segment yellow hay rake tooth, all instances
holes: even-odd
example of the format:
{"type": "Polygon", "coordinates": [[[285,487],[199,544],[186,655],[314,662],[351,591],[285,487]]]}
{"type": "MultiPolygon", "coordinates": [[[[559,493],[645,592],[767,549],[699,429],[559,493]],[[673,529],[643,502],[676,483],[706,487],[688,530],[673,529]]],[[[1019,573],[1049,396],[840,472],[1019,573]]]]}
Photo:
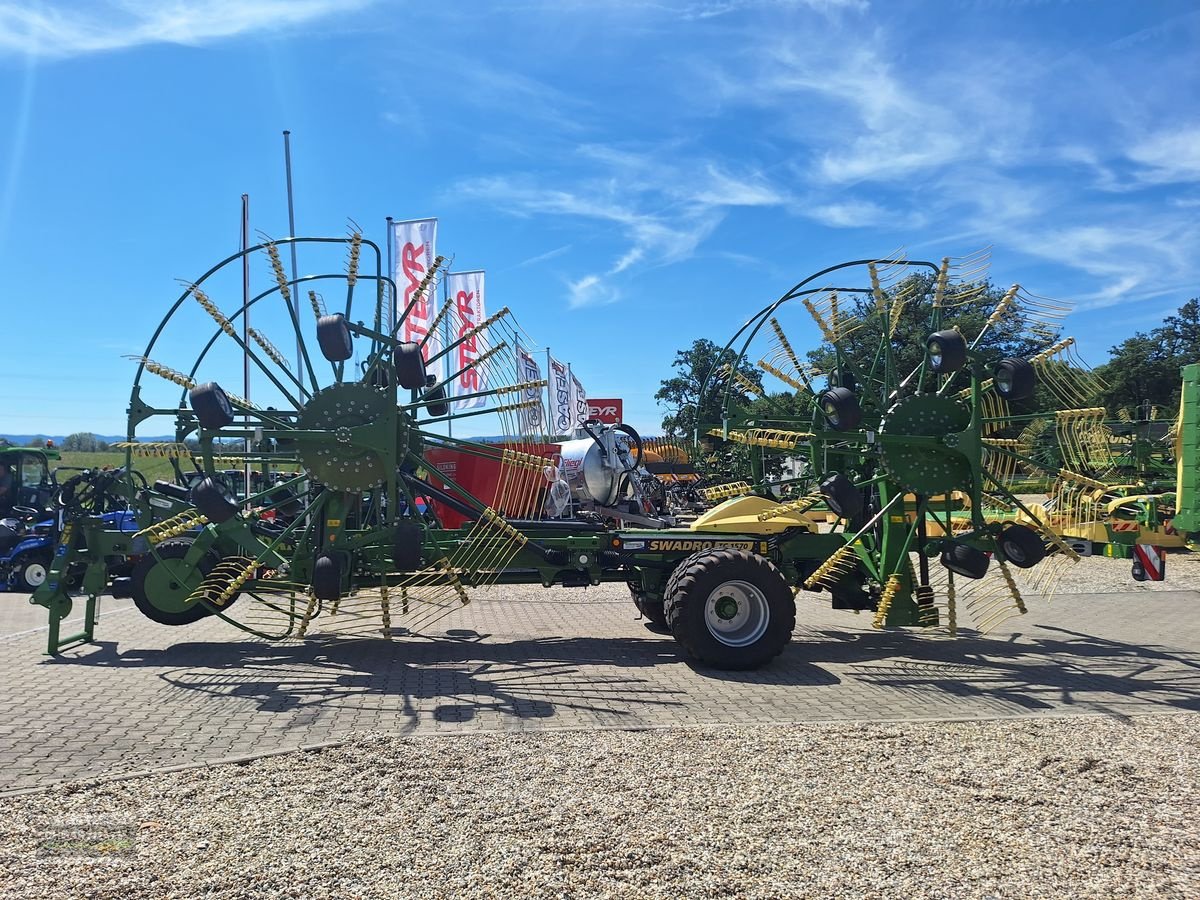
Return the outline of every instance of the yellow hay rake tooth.
{"type": "Polygon", "coordinates": [[[808,386],[799,380],[791,377],[764,360],[759,360],[757,364],[759,368],[775,377],[797,390],[807,390],[808,386]]]}
{"type": "Polygon", "coordinates": [[[131,450],[133,455],[143,457],[181,458],[190,458],[194,453],[186,444],[171,442],[117,442],[111,445],[114,449],[123,450],[131,450]]]}
{"type": "Polygon", "coordinates": [[[811,433],[794,432],[775,429],[752,428],[744,431],[730,431],[728,439],[733,442],[749,446],[757,446],[778,449],[795,449],[797,445],[813,438],[811,433]]]}
{"type": "Polygon", "coordinates": [[[699,492],[703,498],[709,501],[716,501],[749,494],[751,490],[751,486],[743,480],[700,489],[699,492]]]}
{"type": "Polygon", "coordinates": [[[352,232],[348,248],[347,275],[346,279],[348,286],[353,287],[356,283],[358,275],[358,271],[362,240],[362,233],[355,228],[352,232]]]}
{"type": "Polygon", "coordinates": [[[231,322],[219,309],[203,290],[193,283],[190,287],[191,294],[198,303],[218,325],[223,332],[236,340],[238,336],[231,322]]]}
{"type": "Polygon", "coordinates": [[[290,286],[280,256],[277,245],[272,240],[267,240],[264,248],[268,255],[270,265],[282,297],[286,301],[290,301],[290,286]]]}
{"type": "Polygon", "coordinates": [[[209,520],[194,509],[189,509],[160,522],[152,524],[138,531],[133,537],[146,537],[151,544],[156,544],[189,531],[196,527],[206,525],[209,520]]]}
{"type": "Polygon", "coordinates": [[[882,629],[885,625],[887,616],[893,601],[901,586],[900,575],[892,574],[888,579],[880,598],[873,619],[872,626],[877,629],[882,629]]]}
{"type": "Polygon", "coordinates": [[[222,608],[237,594],[247,581],[252,580],[258,568],[258,561],[245,557],[232,557],[223,560],[215,566],[200,585],[190,594],[184,604],[189,606],[202,600],[212,606],[222,608]]]}
{"type": "Polygon", "coordinates": [[[811,590],[819,587],[830,588],[843,576],[854,569],[857,564],[857,557],[853,549],[853,543],[848,543],[840,547],[823,562],[817,568],[804,582],[804,586],[811,590]]]}
{"type": "Polygon", "coordinates": [[[187,389],[195,388],[197,384],[195,380],[172,368],[145,357],[134,356],[128,357],[141,363],[146,370],[157,376],[187,389]]]}
{"type": "Polygon", "coordinates": [[[730,374],[735,384],[745,393],[761,397],[766,395],[763,389],[740,372],[731,369],[730,374]]]}
{"type": "Polygon", "coordinates": [[[759,513],[757,517],[759,521],[765,521],[793,514],[803,514],[814,506],[823,501],[824,497],[819,491],[815,491],[802,498],[782,504],[772,509],[759,513]]]}
{"type": "Polygon", "coordinates": [[[307,598],[306,607],[297,629],[297,637],[302,639],[305,635],[316,611],[317,605],[316,597],[310,587],[307,592],[307,598]]]}
{"type": "Polygon", "coordinates": [[[314,290],[309,290],[308,295],[314,316],[318,320],[327,314],[322,296],[314,290]]]}
{"type": "Polygon", "coordinates": [[[247,330],[249,335],[270,359],[282,368],[287,369],[289,368],[287,361],[279,350],[257,329],[250,326],[247,330]]]}

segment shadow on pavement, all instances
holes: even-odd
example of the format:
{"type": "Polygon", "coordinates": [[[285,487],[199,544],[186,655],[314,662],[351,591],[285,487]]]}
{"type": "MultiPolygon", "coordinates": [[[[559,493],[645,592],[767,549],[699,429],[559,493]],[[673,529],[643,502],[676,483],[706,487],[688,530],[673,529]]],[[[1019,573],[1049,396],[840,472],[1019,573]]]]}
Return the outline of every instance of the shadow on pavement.
{"type": "MultiPolygon", "coordinates": [[[[710,695],[701,682],[815,688],[853,682],[879,690],[884,699],[990,698],[1018,712],[1077,708],[1118,714],[1131,703],[1192,711],[1200,709],[1200,655],[1156,646],[1139,646],[1080,632],[1041,626],[1033,634],[998,637],[965,636],[949,641],[901,631],[803,630],[777,661],[754,672],[725,672],[684,663],[670,638],[590,637],[501,638],[464,629],[449,630],[444,636],[383,640],[316,639],[280,645],[254,641],[181,643],[165,649],[119,649],[114,643],[102,643],[83,655],[44,661],[44,665],[161,669],[157,676],[177,691],[253,700],[260,711],[283,712],[359,703],[364,694],[397,699],[396,713],[414,717],[433,700],[435,720],[465,722],[487,709],[523,718],[550,718],[558,707],[625,717],[650,707],[702,706],[710,695]]],[[[733,690],[723,702],[736,702],[740,694],[733,690]]],[[[303,727],[303,716],[288,727],[303,727]]]]}

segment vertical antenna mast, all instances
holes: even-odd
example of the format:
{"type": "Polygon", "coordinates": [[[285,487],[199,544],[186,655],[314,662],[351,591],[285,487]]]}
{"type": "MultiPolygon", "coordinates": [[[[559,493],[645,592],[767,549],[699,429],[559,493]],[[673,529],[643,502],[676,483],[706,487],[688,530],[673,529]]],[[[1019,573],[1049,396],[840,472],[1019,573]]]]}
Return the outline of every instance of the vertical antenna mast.
{"type": "MultiPolygon", "coordinates": [[[[285,166],[289,226],[289,236],[293,239],[290,244],[291,266],[291,276],[293,284],[297,281],[297,259],[296,254],[294,208],[290,146],[290,130],[283,130],[284,142],[285,166]]],[[[291,298],[294,320],[300,322],[299,294],[297,290],[293,289],[291,298]]],[[[301,373],[300,369],[301,361],[301,339],[297,333],[295,365],[297,378],[301,373]]]]}

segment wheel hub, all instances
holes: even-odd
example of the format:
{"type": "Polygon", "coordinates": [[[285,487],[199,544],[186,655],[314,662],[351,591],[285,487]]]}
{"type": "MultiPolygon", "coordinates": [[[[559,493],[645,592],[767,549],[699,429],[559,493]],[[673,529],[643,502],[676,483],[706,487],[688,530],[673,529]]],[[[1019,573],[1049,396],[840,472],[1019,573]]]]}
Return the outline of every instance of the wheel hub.
{"type": "Polygon", "coordinates": [[[712,591],[705,604],[705,621],[710,634],[721,643],[733,647],[749,646],[762,637],[770,622],[770,610],[765,594],[753,584],[747,581],[728,581],[712,591]]]}
{"type": "Polygon", "coordinates": [[[881,433],[893,437],[899,436],[932,437],[941,439],[941,444],[896,442],[881,442],[881,455],[885,469],[891,477],[906,489],[918,494],[933,495],[971,486],[971,467],[965,455],[958,449],[960,444],[959,433],[970,425],[971,417],[969,409],[958,399],[932,394],[904,397],[889,409],[880,427],[881,433]]]}
{"type": "MultiPolygon", "coordinates": [[[[364,426],[381,425],[369,435],[376,440],[387,433],[388,421],[396,416],[389,393],[366,384],[348,382],[333,385],[315,394],[301,410],[297,422],[298,430],[324,432],[329,436],[325,439],[310,437],[296,441],[299,459],[310,477],[336,490],[365,490],[381,484],[388,476],[388,458],[375,446],[367,446],[364,426]]],[[[407,430],[402,424],[397,430],[401,445],[407,430]]],[[[402,453],[402,446],[397,448],[397,454],[402,453]]]]}

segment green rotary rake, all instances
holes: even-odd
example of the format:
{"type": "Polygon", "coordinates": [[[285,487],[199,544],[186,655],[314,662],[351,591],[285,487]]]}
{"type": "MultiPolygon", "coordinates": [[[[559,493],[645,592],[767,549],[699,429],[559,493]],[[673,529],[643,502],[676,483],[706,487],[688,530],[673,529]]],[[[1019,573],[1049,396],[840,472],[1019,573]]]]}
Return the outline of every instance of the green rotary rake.
{"type": "Polygon", "coordinates": [[[564,550],[547,548],[509,523],[509,518],[537,515],[545,460],[519,448],[540,439],[542,381],[518,381],[516,350],[522,336],[507,308],[477,324],[461,321],[455,303],[445,303],[423,342],[403,342],[399,325],[418,302],[433,296],[446,260],[437,258],[404,309],[394,310],[395,286],[383,273],[379,249],[355,230],[346,238],[298,238],[264,242],[221,262],[185,288],[154,333],[138,364],[129,405],[128,454],[170,456],[177,477],[146,492],[131,481],[127,493],[138,511],[140,559],[127,582],[114,584],[114,593],[127,593],[146,616],[165,625],[182,625],[215,615],[261,637],[277,639],[314,632],[382,636],[423,627],[467,599],[466,586],[495,582],[522,553],[524,569],[548,578],[567,561],[564,550]],[[496,482],[486,501],[472,495],[426,458],[434,450],[482,458],[495,468],[496,482]],[[288,279],[279,252],[290,244],[320,259],[345,254],[343,270],[288,279]],[[456,423],[490,413],[512,442],[500,448],[452,437],[456,423]],[[217,300],[234,294],[244,266],[269,274],[268,286],[239,305],[217,300]],[[472,369],[492,387],[451,397],[445,386],[472,369]],[[438,502],[468,520],[460,529],[445,529],[433,508],[438,502]],[[229,389],[252,371],[257,385],[254,401],[229,389]],[[177,368],[159,359],[193,353],[191,366],[177,368]],[[328,308],[317,288],[338,293],[337,308],[328,308]],[[367,324],[354,320],[366,293],[367,324]],[[444,331],[453,336],[442,348],[433,337],[444,331]],[[444,381],[433,371],[452,359],[444,381]],[[285,344],[297,352],[293,362],[278,348],[285,344]],[[308,302],[292,301],[302,291],[308,302]]]}
{"type": "Polygon", "coordinates": [[[1059,475],[1060,466],[1041,461],[1026,439],[1030,424],[1042,420],[1039,404],[1074,410],[1100,387],[1074,354],[1072,339],[1060,339],[1059,327],[1067,308],[1014,287],[999,296],[982,279],[987,257],[981,253],[952,265],[893,258],[848,262],[816,273],[755,314],[729,341],[704,390],[719,393],[723,421],[707,425],[700,436],[710,449],[727,441],[751,449],[755,490],[799,494],[766,516],[826,509],[843,543],[803,579],[805,590],[831,590],[835,607],[874,611],[875,625],[945,625],[956,631],[962,607],[983,631],[1025,608],[1024,591],[1048,596],[1065,566],[1079,558],[1052,528],[1036,498],[1015,492],[1018,475],[1059,475]],[[799,310],[817,326],[827,349],[798,358],[781,320],[799,310]],[[788,479],[770,479],[763,464],[772,453],[800,459],[803,473],[788,479]],[[744,360],[784,388],[782,394],[743,375],[744,360]]]}

